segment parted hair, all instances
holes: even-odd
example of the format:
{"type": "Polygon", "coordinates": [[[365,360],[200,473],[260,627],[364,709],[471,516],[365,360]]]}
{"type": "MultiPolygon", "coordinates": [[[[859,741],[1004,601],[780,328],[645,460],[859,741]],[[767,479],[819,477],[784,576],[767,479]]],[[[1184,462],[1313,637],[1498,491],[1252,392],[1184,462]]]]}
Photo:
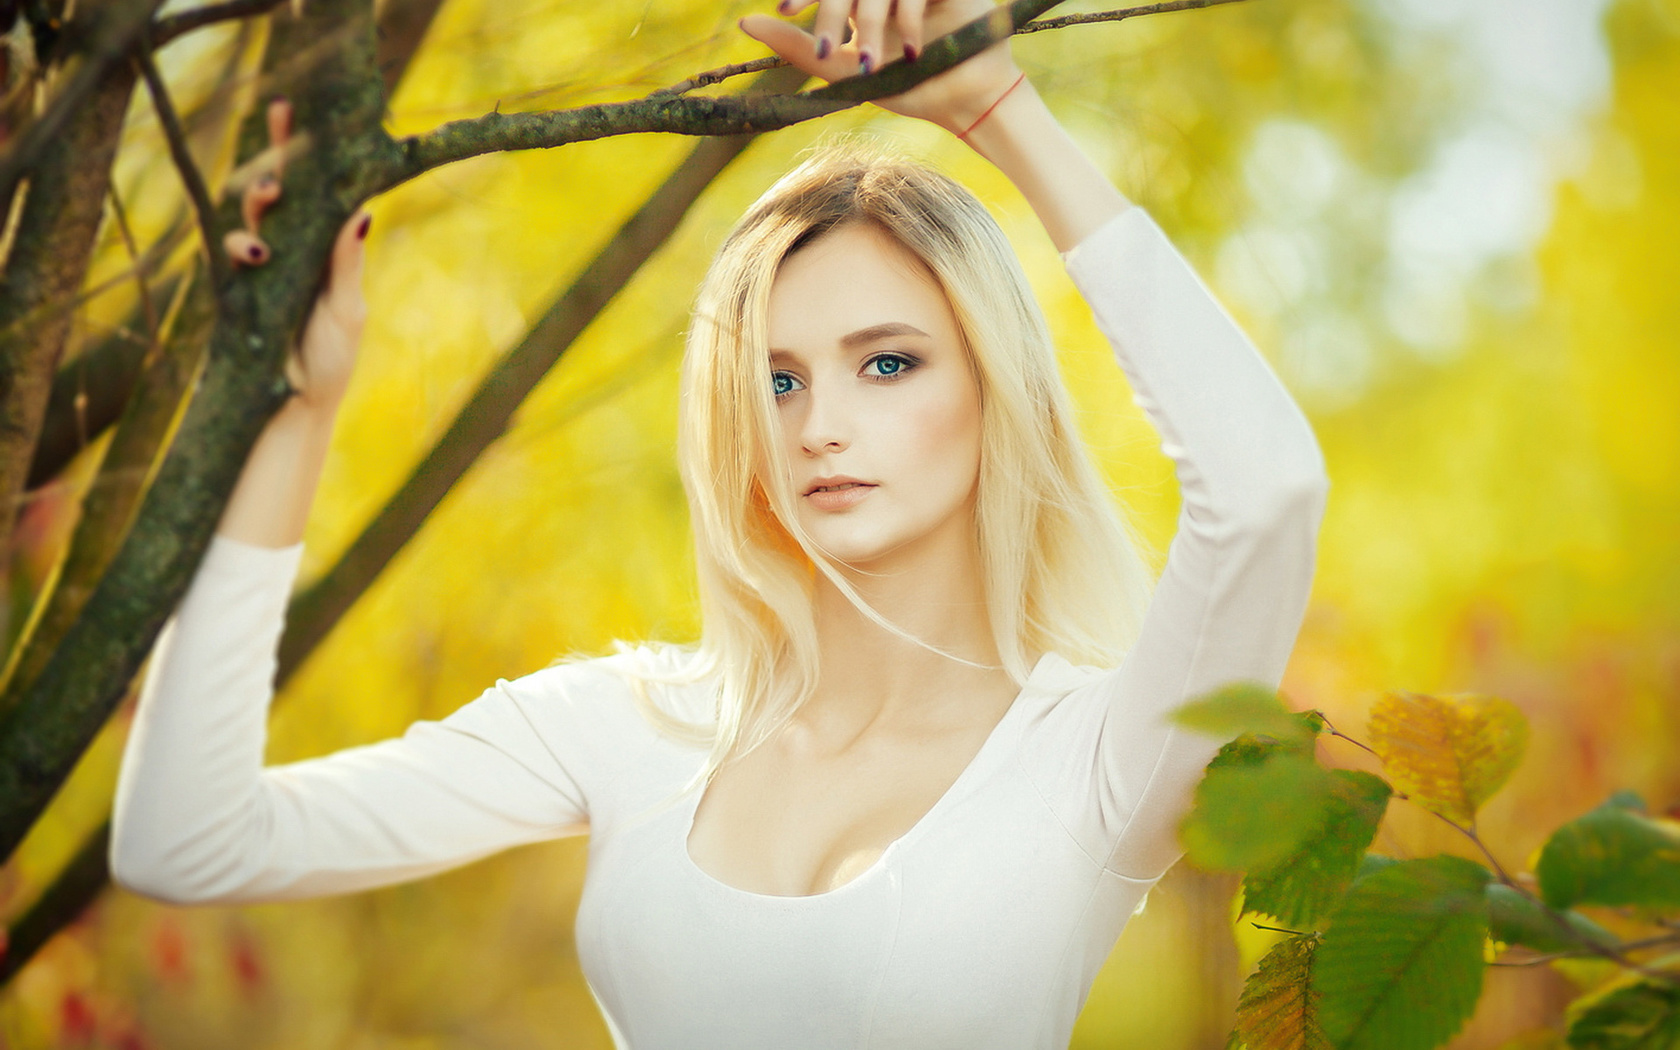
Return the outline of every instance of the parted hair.
{"type": "Polygon", "coordinates": [[[1012,247],[983,204],[953,180],[933,170],[850,143],[823,149],[773,185],[743,216],[721,246],[697,294],[682,369],[678,454],[695,540],[703,635],[690,671],[715,687],[715,720],[702,726],[675,719],[638,688],[645,714],[667,732],[711,747],[706,779],[729,757],[758,745],[811,695],[819,675],[812,587],[821,572],[882,626],[897,631],[869,607],[799,528],[777,421],[769,361],[767,321],[770,288],[784,260],[838,226],[869,224],[893,238],[923,263],[951,304],[980,393],[982,434],[975,526],[990,624],[1003,666],[1017,682],[1024,682],[1037,655],[1052,650],[1076,664],[1114,667],[1135,638],[1153,578],[1129,529],[1079,438],[1046,326],[1012,247]]]}

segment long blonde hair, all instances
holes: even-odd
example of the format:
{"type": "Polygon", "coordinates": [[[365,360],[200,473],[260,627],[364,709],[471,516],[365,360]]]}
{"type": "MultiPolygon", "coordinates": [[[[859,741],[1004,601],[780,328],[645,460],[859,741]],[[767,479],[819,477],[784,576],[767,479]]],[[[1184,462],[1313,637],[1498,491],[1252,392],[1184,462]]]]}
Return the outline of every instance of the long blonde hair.
{"type": "MultiPolygon", "coordinates": [[[[827,148],[778,181],[749,209],[722,245],[698,293],[683,364],[678,453],[694,534],[704,630],[685,680],[707,680],[715,690],[714,720],[702,725],[674,717],[637,688],[645,714],[664,731],[711,748],[702,781],[730,757],[758,745],[813,693],[818,673],[812,587],[819,571],[889,630],[798,528],[786,484],[764,482],[786,474],[770,378],[767,322],[769,291],[783,261],[810,241],[842,225],[869,223],[893,238],[925,264],[952,304],[981,393],[982,447],[976,502],[976,527],[991,627],[1004,669],[1023,684],[1036,655],[1051,650],[1077,664],[1115,666],[1136,635],[1152,576],[1078,436],[1045,323],[1010,244],[982,204],[953,180],[929,169],[848,146],[827,148]]],[[[646,681],[673,680],[650,670],[646,681]]]]}

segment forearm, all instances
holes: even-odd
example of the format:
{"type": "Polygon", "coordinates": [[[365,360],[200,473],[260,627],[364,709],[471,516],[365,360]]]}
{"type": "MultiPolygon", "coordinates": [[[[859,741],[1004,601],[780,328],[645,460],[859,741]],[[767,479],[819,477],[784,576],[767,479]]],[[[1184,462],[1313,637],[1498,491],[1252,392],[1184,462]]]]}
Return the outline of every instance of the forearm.
{"type": "Polygon", "coordinates": [[[300,396],[292,398],[269,423],[252,450],[218,525],[218,535],[259,547],[282,548],[300,543],[330,441],[337,410],[336,402],[322,405],[300,396]]]}
{"type": "Polygon", "coordinates": [[[958,130],[972,126],[963,140],[998,167],[1022,193],[1040,219],[1059,252],[1067,252],[1110,219],[1132,205],[1066,132],[1028,81],[1022,81],[988,112],[957,116],[964,122],[958,130]]]}

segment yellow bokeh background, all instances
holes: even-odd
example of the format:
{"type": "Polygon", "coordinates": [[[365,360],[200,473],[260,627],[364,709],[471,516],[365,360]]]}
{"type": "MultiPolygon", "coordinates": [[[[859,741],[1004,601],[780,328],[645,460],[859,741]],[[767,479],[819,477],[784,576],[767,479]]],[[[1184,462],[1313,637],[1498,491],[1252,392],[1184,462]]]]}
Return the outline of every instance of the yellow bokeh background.
{"type": "MultiPolygon", "coordinates": [[[[1514,306],[1467,284],[1465,326],[1449,348],[1420,354],[1381,332],[1369,294],[1381,269],[1382,192],[1422,162],[1430,136],[1469,104],[1445,68],[1389,48],[1373,4],[1270,0],[1037,35],[1017,44],[1018,56],[1076,136],[1166,228],[1296,389],[1322,442],[1333,483],[1314,597],[1284,688],[1298,707],[1317,707],[1357,736],[1368,704],[1385,689],[1495,692],[1517,702],[1534,725],[1528,760],[1482,817],[1482,834],[1507,867],[1524,867],[1549,830],[1625,786],[1660,808],[1680,805],[1680,162],[1680,7],[1671,0],[1619,0],[1604,12],[1611,90],[1574,126],[1576,164],[1546,184],[1550,220],[1537,244],[1516,259],[1530,292],[1514,306]],[[1222,253],[1263,208],[1243,167],[1257,128],[1286,117],[1333,139],[1378,195],[1337,219],[1350,262],[1319,297],[1268,313],[1229,288],[1222,253]],[[1366,332],[1357,385],[1317,385],[1289,348],[1317,310],[1356,317],[1366,332]]],[[[674,463],[676,372],[691,293],[729,223],[810,145],[841,132],[881,138],[959,177],[985,199],[1016,244],[1051,322],[1088,443],[1150,543],[1164,551],[1177,507],[1170,468],[1042,231],[1009,185],[944,134],[867,107],[760,139],[711,186],[676,233],[566,354],[490,449],[283,693],[271,728],[270,762],[304,757],[398,733],[415,718],[441,718],[494,682],[621,639],[691,639],[698,633],[685,510],[674,463]]],[[[303,1047],[610,1047],[580,972],[571,937],[586,844],[576,839],[522,849],[422,883],[318,902],[244,908],[168,908],[113,890],[0,992],[0,1046],[303,1047]]],[[[363,357],[310,525],[304,579],[324,570],[399,485],[494,360],[516,342],[692,144],[673,137],[638,136],[468,161],[431,173],[376,200],[366,279],[372,313],[363,357]]],[[[391,131],[403,135],[490,109],[552,108],[635,95],[757,51],[732,28],[747,4],[449,1],[390,106],[391,131]]],[[[1179,867],[1154,892],[1098,979],[1075,1036],[1076,1047],[1220,1047],[1238,983],[1268,936],[1232,919],[1232,880],[1179,867]]],[[[107,810],[125,722],[119,717],[0,879],[0,914],[15,918],[107,810]]],[[[1491,971],[1481,1011],[1455,1046],[1492,1047],[1556,1018],[1572,987],[1550,971],[1491,971]]],[[[118,175],[138,227],[155,233],[179,213],[178,185],[159,157],[149,111],[136,107],[118,175]]],[[[164,54],[182,96],[204,105],[249,75],[256,41],[213,30],[164,54]]],[[[1397,804],[1376,848],[1403,857],[1466,847],[1397,804]]],[[[120,287],[88,306],[86,336],[128,309],[120,287]]],[[[90,283],[123,267],[122,247],[108,236],[90,283]]]]}

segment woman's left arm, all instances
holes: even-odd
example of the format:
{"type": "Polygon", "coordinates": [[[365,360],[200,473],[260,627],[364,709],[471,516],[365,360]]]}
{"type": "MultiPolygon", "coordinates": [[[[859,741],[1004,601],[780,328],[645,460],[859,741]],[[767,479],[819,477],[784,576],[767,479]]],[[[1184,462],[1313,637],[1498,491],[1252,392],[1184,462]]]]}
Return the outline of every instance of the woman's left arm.
{"type": "MultiPolygon", "coordinates": [[[[1039,788],[1088,849],[1100,848],[1108,869],[1140,880],[1157,878],[1179,856],[1175,829],[1217,741],[1173,728],[1167,716],[1184,701],[1238,680],[1277,685],[1294,644],[1310,590],[1317,534],[1327,486],[1322,457],[1307,421],[1260,355],[1146,213],[1130,205],[1062,128],[1000,45],[880,106],[946,126],[1000,168],[1026,197],[1061,252],[1174,466],[1182,495],[1178,529],[1138,637],[1123,665],[1094,685],[1101,702],[1076,707],[1092,714],[1066,752],[1043,756],[1058,776],[1039,788]]],[[[823,0],[815,31],[821,35],[835,10],[852,10],[859,31],[844,53],[816,57],[822,41],[776,19],[754,16],[742,27],[806,71],[834,79],[857,71],[857,51],[934,38],[987,11],[990,0],[945,0],[927,5],[926,21],[906,20],[920,5],[898,0],[896,22],[872,30],[887,0],[823,0]]]]}

